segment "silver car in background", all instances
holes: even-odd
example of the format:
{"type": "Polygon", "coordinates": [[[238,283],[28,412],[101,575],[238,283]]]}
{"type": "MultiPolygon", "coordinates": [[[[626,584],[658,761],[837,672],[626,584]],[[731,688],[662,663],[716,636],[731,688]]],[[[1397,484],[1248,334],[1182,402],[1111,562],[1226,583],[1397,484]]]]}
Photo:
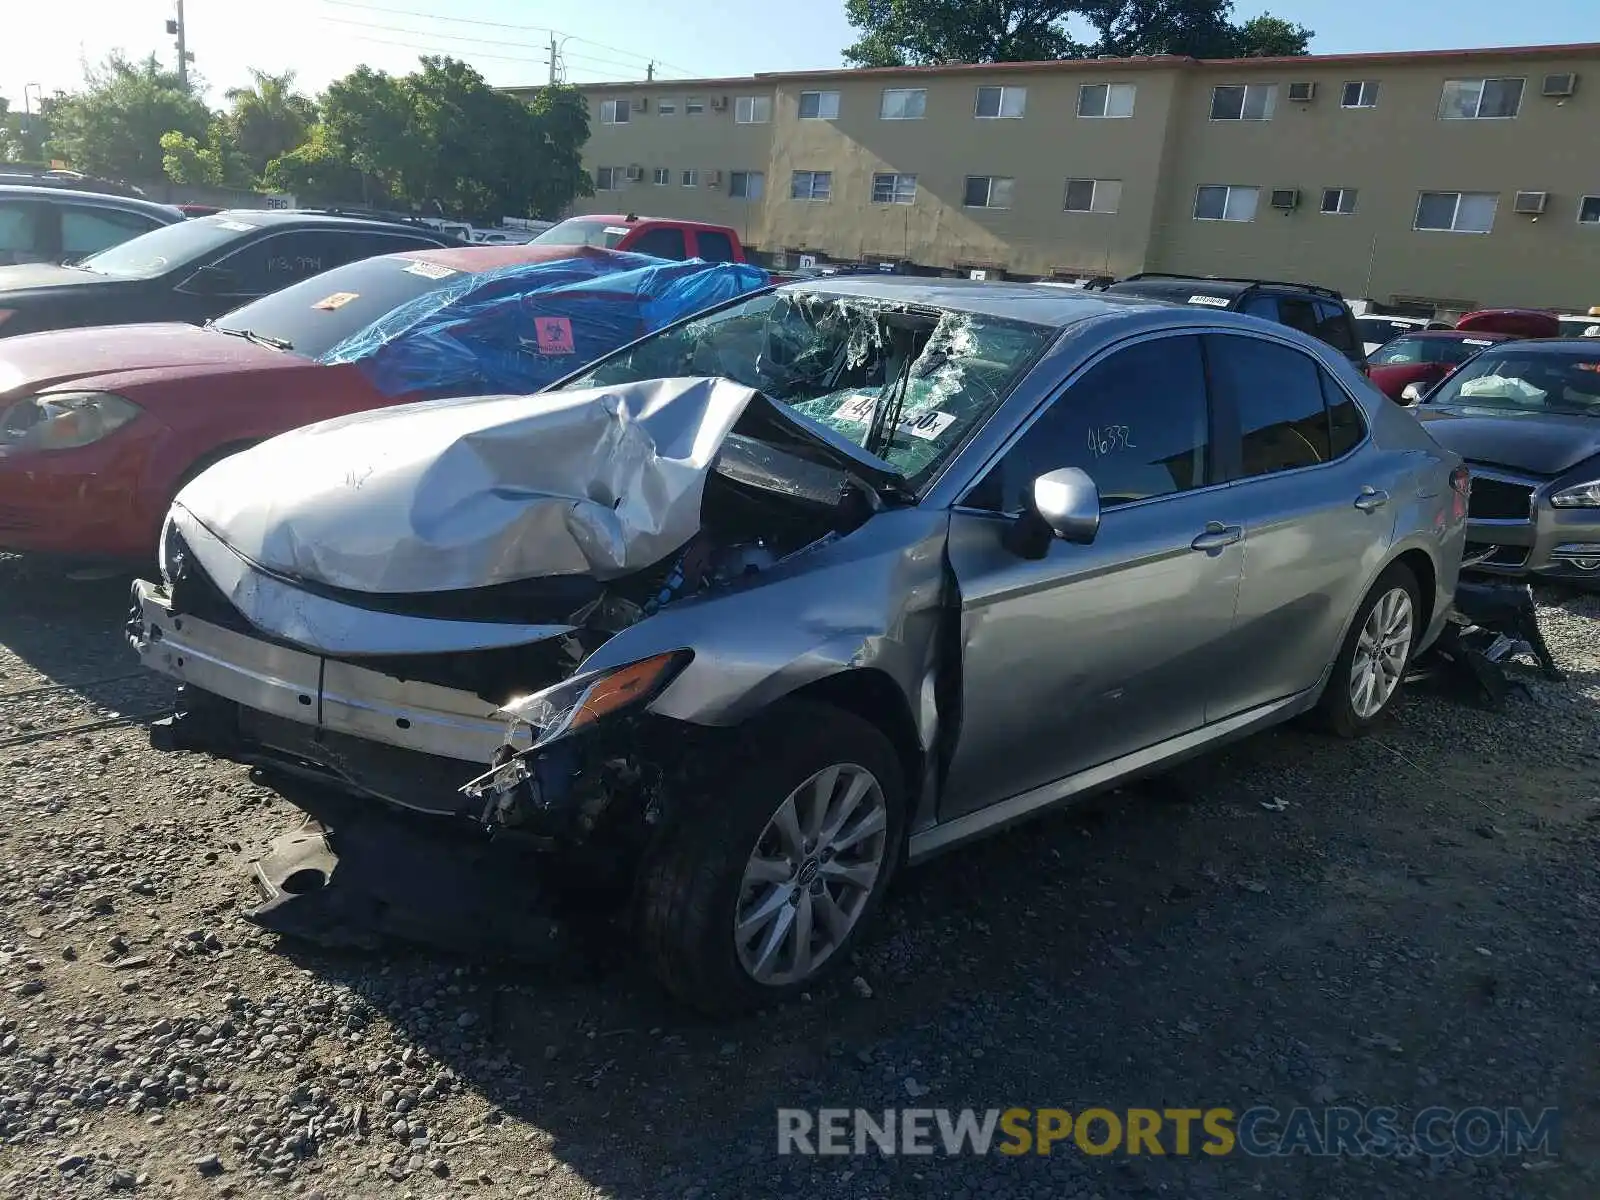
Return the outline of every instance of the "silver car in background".
{"type": "Polygon", "coordinates": [[[137,583],[131,639],[146,664],[184,683],[167,741],[327,783],[371,809],[423,812],[439,842],[515,831],[531,848],[528,876],[615,871],[631,890],[644,953],[671,992],[712,1013],[747,1008],[799,992],[841,962],[900,866],[1305,712],[1347,737],[1368,730],[1391,706],[1411,658],[1438,634],[1453,596],[1466,528],[1467,472],[1330,347],[1284,326],[1230,313],[1027,285],[861,276],[804,282],[738,301],[648,337],[539,396],[437,402],[357,415],[287,434],[212,468],[180,494],[163,541],[163,583],[137,583]]]}

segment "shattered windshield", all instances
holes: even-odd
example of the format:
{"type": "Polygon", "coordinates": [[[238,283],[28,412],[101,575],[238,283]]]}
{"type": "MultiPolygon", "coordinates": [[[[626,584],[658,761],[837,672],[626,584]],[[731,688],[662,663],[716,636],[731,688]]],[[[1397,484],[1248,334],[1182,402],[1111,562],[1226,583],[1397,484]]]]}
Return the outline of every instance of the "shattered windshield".
{"type": "Polygon", "coordinates": [[[946,309],[922,308],[817,292],[779,289],[663,331],[604,360],[566,385],[567,389],[615,385],[659,378],[718,375],[755,389],[888,462],[915,487],[927,479],[999,405],[1057,333],[1053,327],[946,309]]]}

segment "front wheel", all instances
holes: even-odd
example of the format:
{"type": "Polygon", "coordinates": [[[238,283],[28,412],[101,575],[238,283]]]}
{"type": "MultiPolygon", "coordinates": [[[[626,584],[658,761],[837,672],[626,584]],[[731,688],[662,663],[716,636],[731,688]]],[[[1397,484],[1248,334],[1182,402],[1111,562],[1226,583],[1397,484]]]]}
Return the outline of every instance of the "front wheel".
{"type": "Polygon", "coordinates": [[[690,807],[647,858],[640,879],[639,925],[645,951],[659,979],[679,998],[713,1016],[743,1011],[786,999],[812,985],[848,958],[847,950],[880,903],[898,862],[904,827],[904,789],[899,759],[887,737],[863,719],[831,706],[794,701],[771,713],[747,742],[747,764],[733,769],[723,786],[690,807]]]}
{"type": "Polygon", "coordinates": [[[1373,728],[1387,712],[1398,693],[1420,635],[1420,589],[1412,570],[1399,562],[1387,568],[1363,600],[1339,653],[1317,710],[1323,726],[1342,737],[1356,737],[1373,728]]]}

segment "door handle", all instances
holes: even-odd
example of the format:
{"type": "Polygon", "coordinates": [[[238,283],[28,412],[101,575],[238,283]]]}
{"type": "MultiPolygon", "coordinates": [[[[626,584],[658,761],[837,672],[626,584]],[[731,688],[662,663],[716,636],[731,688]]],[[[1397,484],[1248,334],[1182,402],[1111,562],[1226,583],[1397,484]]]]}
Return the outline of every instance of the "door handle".
{"type": "Polygon", "coordinates": [[[1206,531],[1195,537],[1190,546],[1197,551],[1211,551],[1221,549],[1238,542],[1242,539],[1243,531],[1242,526],[1230,526],[1217,522],[1207,522],[1206,531]]]}
{"type": "Polygon", "coordinates": [[[1388,492],[1374,488],[1369,485],[1363,487],[1360,494],[1354,502],[1355,507],[1365,512],[1372,512],[1384,506],[1389,500],[1388,492]]]}

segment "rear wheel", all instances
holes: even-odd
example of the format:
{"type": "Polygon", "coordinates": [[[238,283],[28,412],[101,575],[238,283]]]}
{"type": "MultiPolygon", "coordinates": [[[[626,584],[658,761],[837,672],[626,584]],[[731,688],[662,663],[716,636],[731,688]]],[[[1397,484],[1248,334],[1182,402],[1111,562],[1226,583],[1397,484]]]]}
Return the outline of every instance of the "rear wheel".
{"type": "Polygon", "coordinates": [[[1363,600],[1339,654],[1317,709],[1323,727],[1343,737],[1360,736],[1379,722],[1397,697],[1421,631],[1418,624],[1421,616],[1420,589],[1412,570],[1398,563],[1387,568],[1363,600]]]}
{"type": "Polygon", "coordinates": [[[771,714],[747,742],[748,762],[732,771],[724,784],[683,815],[648,857],[640,879],[640,929],[646,953],[658,977],[677,997],[709,1014],[726,1014],[780,1001],[816,983],[848,957],[848,950],[877,907],[897,866],[904,826],[903,785],[898,757],[884,734],[858,717],[827,705],[796,701],[771,714]]]}

